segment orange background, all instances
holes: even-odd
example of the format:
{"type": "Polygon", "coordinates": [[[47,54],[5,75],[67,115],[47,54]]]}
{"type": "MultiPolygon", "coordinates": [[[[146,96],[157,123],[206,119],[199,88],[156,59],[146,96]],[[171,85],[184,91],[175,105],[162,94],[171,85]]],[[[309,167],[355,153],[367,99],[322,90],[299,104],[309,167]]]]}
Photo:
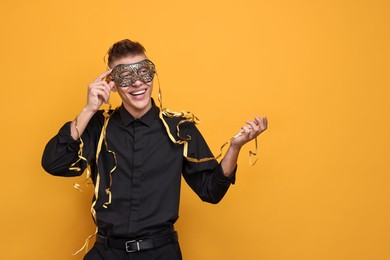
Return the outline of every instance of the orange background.
{"type": "MultiPolygon", "coordinates": [[[[94,229],[89,211],[92,189],[80,193],[72,188],[73,183],[83,178],[57,178],[46,174],[40,166],[41,155],[45,144],[59,129],[65,121],[73,119],[85,104],[87,84],[104,70],[103,56],[112,43],[125,38],[141,41],[147,49],[149,57],[157,66],[164,96],[164,105],[174,110],[190,110],[202,120],[200,129],[216,154],[220,145],[256,114],[269,116],[269,130],[260,137],[261,159],[254,167],[249,167],[247,153],[254,143],[247,144],[240,157],[237,182],[218,206],[203,203],[183,184],[180,216],[177,227],[185,260],[205,259],[216,260],[256,259],[269,260],[390,259],[390,170],[389,161],[390,133],[389,46],[390,5],[388,1],[350,0],[311,1],[307,0],[175,1],[99,1],[95,0],[75,1],[19,1],[1,1],[1,30],[2,71],[1,164],[2,171],[1,206],[0,259],[82,259],[82,255],[71,256],[94,229]]],[[[116,96],[111,100],[115,106],[121,104],[116,96]]]]}

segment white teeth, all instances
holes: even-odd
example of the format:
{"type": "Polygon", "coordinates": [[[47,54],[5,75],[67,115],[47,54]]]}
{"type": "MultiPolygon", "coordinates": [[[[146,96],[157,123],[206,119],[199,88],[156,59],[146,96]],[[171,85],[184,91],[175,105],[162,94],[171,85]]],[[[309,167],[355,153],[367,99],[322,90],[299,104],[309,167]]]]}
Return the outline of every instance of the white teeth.
{"type": "Polygon", "coordinates": [[[138,91],[134,92],[129,93],[132,95],[141,95],[145,93],[146,91],[146,89],[138,91]]]}

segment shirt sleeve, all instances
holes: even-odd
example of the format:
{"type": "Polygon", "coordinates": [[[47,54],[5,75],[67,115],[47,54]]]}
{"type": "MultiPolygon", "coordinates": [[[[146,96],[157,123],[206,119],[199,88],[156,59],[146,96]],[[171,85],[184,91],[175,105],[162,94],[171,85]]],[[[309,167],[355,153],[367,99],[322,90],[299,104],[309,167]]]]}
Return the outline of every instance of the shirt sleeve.
{"type": "MultiPolygon", "coordinates": [[[[192,189],[203,201],[215,204],[219,202],[223,198],[230,186],[230,185],[235,183],[235,175],[237,168],[235,168],[232,177],[226,177],[220,164],[216,159],[200,162],[192,162],[184,158],[183,169],[183,176],[185,180],[192,189]]],[[[196,159],[209,158],[214,158],[214,157],[203,137],[194,124],[187,124],[184,131],[186,135],[192,137],[188,144],[188,156],[196,159]]]]}
{"type": "MultiPolygon", "coordinates": [[[[79,176],[83,173],[87,166],[87,162],[84,160],[79,160],[78,154],[80,147],[80,140],[74,140],[71,134],[70,126],[72,122],[66,122],[59,131],[47,144],[44,150],[42,158],[42,166],[45,171],[53,175],[66,177],[79,176]],[[77,161],[79,162],[73,166],[75,167],[79,167],[81,171],[71,170],[68,168],[77,161]]],[[[90,121],[81,137],[84,143],[83,152],[83,156],[88,160],[86,161],[91,162],[95,155],[95,145],[98,132],[98,114],[97,112],[90,121]]]]}

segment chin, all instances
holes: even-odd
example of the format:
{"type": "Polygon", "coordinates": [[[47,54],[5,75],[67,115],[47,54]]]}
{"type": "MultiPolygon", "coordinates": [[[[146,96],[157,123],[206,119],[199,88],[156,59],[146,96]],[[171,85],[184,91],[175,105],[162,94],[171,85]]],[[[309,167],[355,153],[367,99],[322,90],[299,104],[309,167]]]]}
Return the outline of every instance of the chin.
{"type": "Polygon", "coordinates": [[[148,112],[152,105],[151,97],[147,98],[146,97],[142,100],[127,100],[127,102],[123,102],[126,109],[133,117],[137,118],[141,117],[147,112],[148,112]]]}

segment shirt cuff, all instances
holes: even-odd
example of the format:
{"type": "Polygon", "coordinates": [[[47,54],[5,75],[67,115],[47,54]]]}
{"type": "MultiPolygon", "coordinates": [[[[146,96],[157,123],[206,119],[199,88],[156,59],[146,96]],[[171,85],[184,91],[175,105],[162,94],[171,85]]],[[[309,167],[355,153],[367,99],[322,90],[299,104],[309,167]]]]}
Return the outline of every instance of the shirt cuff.
{"type": "Polygon", "coordinates": [[[58,135],[59,141],[59,143],[63,144],[67,144],[69,150],[73,151],[77,151],[79,150],[80,140],[74,140],[72,136],[71,135],[71,129],[70,131],[71,122],[66,122],[59,131],[58,135]]]}
{"type": "Polygon", "coordinates": [[[221,164],[219,164],[218,167],[216,174],[216,178],[219,183],[228,184],[235,184],[236,177],[237,165],[236,166],[233,171],[232,175],[230,177],[226,177],[224,174],[221,164]]]}

